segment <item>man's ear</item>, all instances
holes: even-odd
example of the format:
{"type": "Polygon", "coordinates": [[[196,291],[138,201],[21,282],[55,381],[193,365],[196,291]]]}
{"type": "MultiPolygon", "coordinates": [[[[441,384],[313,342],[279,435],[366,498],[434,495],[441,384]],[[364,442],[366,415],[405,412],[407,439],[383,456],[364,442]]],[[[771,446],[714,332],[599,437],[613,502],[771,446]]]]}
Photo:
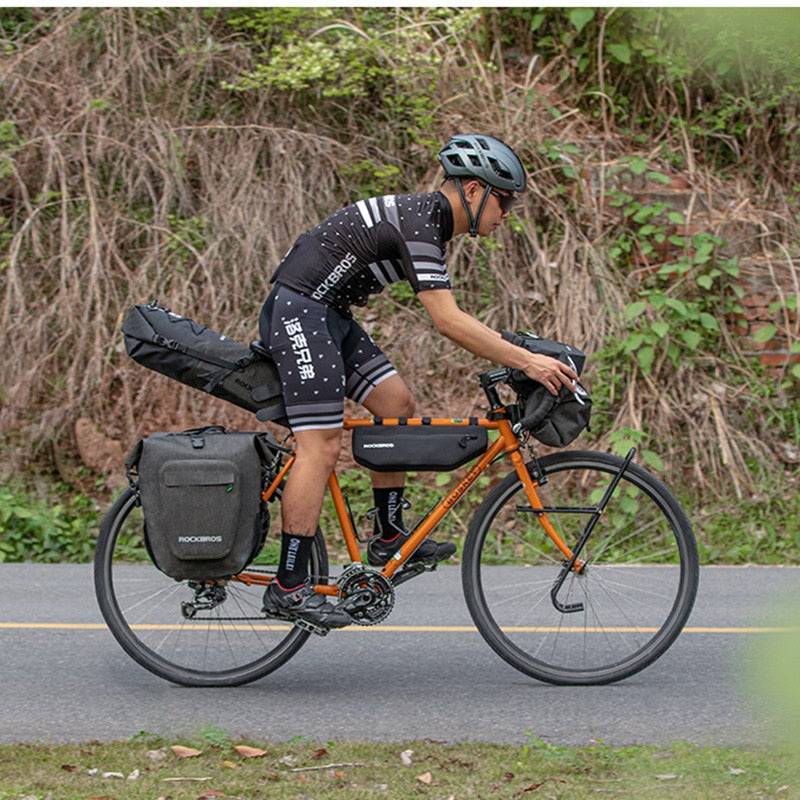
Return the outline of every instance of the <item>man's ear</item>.
{"type": "Polygon", "coordinates": [[[480,183],[477,179],[472,179],[463,185],[465,196],[470,200],[471,200],[483,191],[480,183]]]}

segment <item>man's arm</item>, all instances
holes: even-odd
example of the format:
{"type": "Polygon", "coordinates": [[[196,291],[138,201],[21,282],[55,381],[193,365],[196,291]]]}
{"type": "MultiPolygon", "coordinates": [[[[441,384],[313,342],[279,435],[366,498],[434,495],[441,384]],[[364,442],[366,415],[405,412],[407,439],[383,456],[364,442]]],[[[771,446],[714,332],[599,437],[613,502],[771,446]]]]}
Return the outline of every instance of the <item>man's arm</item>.
{"type": "Polygon", "coordinates": [[[420,291],[417,295],[439,332],[473,354],[504,366],[522,370],[530,377],[546,386],[552,394],[557,394],[562,385],[573,390],[573,381],[579,378],[570,367],[554,358],[530,352],[503,339],[500,333],[490,328],[458,307],[454,294],[449,289],[420,291]]]}

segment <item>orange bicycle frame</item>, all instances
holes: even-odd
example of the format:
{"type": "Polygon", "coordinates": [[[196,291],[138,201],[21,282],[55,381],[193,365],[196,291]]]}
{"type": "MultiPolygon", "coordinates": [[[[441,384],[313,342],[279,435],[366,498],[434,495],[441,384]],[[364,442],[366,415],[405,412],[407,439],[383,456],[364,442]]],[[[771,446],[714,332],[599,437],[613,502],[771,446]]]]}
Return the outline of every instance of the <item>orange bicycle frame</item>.
{"type": "MultiPolygon", "coordinates": [[[[545,532],[568,561],[573,558],[573,553],[561,538],[549,519],[536,490],[538,483],[531,477],[520,451],[520,444],[507,418],[489,419],[457,420],[445,418],[426,418],[424,423],[433,426],[458,427],[474,424],[499,433],[498,437],[416,527],[409,538],[382,569],[382,574],[389,579],[401,566],[468,490],[479,476],[501,455],[508,455],[524,488],[528,503],[545,532]]],[[[351,562],[358,563],[362,561],[357,534],[336,474],[332,472],[328,480],[328,488],[351,562]]],[[[270,485],[264,490],[263,499],[269,500],[290,470],[296,456],[292,453],[270,485]]],[[[346,418],[343,426],[345,430],[378,424],[372,418],[346,418]]],[[[235,578],[247,583],[268,583],[270,578],[245,572],[235,578]]],[[[339,593],[336,584],[319,584],[315,588],[318,593],[333,595],[339,593]]],[[[401,425],[400,419],[382,418],[380,423],[384,428],[401,425]]],[[[423,425],[423,418],[402,419],[403,426],[423,425]]],[[[579,572],[583,565],[577,560],[573,568],[579,572]]]]}

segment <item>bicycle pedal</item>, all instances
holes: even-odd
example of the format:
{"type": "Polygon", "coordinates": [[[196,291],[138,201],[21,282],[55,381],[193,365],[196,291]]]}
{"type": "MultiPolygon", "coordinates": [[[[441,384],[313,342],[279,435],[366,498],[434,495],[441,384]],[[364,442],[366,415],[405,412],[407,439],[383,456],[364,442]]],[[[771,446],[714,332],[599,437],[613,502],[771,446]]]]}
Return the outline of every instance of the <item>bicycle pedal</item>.
{"type": "Polygon", "coordinates": [[[433,562],[415,561],[405,566],[393,575],[391,579],[393,585],[397,586],[425,572],[431,572],[435,570],[438,562],[434,561],[433,562]]]}
{"type": "Polygon", "coordinates": [[[296,618],[291,620],[296,627],[306,631],[323,637],[328,635],[330,629],[300,618],[296,618]]]}

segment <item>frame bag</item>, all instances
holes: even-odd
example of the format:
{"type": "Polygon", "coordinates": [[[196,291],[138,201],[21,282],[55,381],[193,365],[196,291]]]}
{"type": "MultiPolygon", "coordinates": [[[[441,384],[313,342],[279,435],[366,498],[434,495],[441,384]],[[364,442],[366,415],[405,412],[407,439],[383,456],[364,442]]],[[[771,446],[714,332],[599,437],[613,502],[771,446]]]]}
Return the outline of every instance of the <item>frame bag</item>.
{"type": "Polygon", "coordinates": [[[415,424],[383,425],[377,419],[374,425],[357,426],[353,429],[352,444],[354,460],[362,466],[379,472],[407,471],[446,471],[461,466],[487,450],[488,440],[486,429],[471,422],[467,425],[432,425],[429,419],[423,418],[420,425],[415,424]]]}
{"type": "Polygon", "coordinates": [[[146,305],[136,305],[128,312],[121,326],[127,353],[139,364],[197,389],[228,401],[255,413],[260,421],[272,420],[285,425],[285,411],[280,380],[272,360],[244,345],[237,343],[197,322],[174,313],[154,302],[146,305]]]}
{"type": "Polygon", "coordinates": [[[213,426],[179,433],[156,433],[139,441],[133,449],[126,463],[129,478],[133,483],[138,477],[138,488],[144,516],[144,536],[149,555],[158,569],[176,580],[201,580],[226,578],[236,574],[255,558],[262,546],[269,526],[269,514],[261,498],[262,469],[269,461],[269,433],[227,432],[223,427],[213,426]]]}
{"type": "MultiPolygon", "coordinates": [[[[520,370],[514,369],[509,383],[518,393],[519,420],[514,430],[527,429],[536,439],[547,445],[560,448],[569,444],[589,425],[591,414],[591,399],[582,384],[577,383],[574,392],[563,386],[557,396],[552,395],[544,385],[531,379],[520,370]]],[[[578,375],[582,373],[586,359],[585,354],[573,346],[527,333],[511,333],[502,330],[503,338],[532,352],[554,357],[573,368],[578,375]]]]}

